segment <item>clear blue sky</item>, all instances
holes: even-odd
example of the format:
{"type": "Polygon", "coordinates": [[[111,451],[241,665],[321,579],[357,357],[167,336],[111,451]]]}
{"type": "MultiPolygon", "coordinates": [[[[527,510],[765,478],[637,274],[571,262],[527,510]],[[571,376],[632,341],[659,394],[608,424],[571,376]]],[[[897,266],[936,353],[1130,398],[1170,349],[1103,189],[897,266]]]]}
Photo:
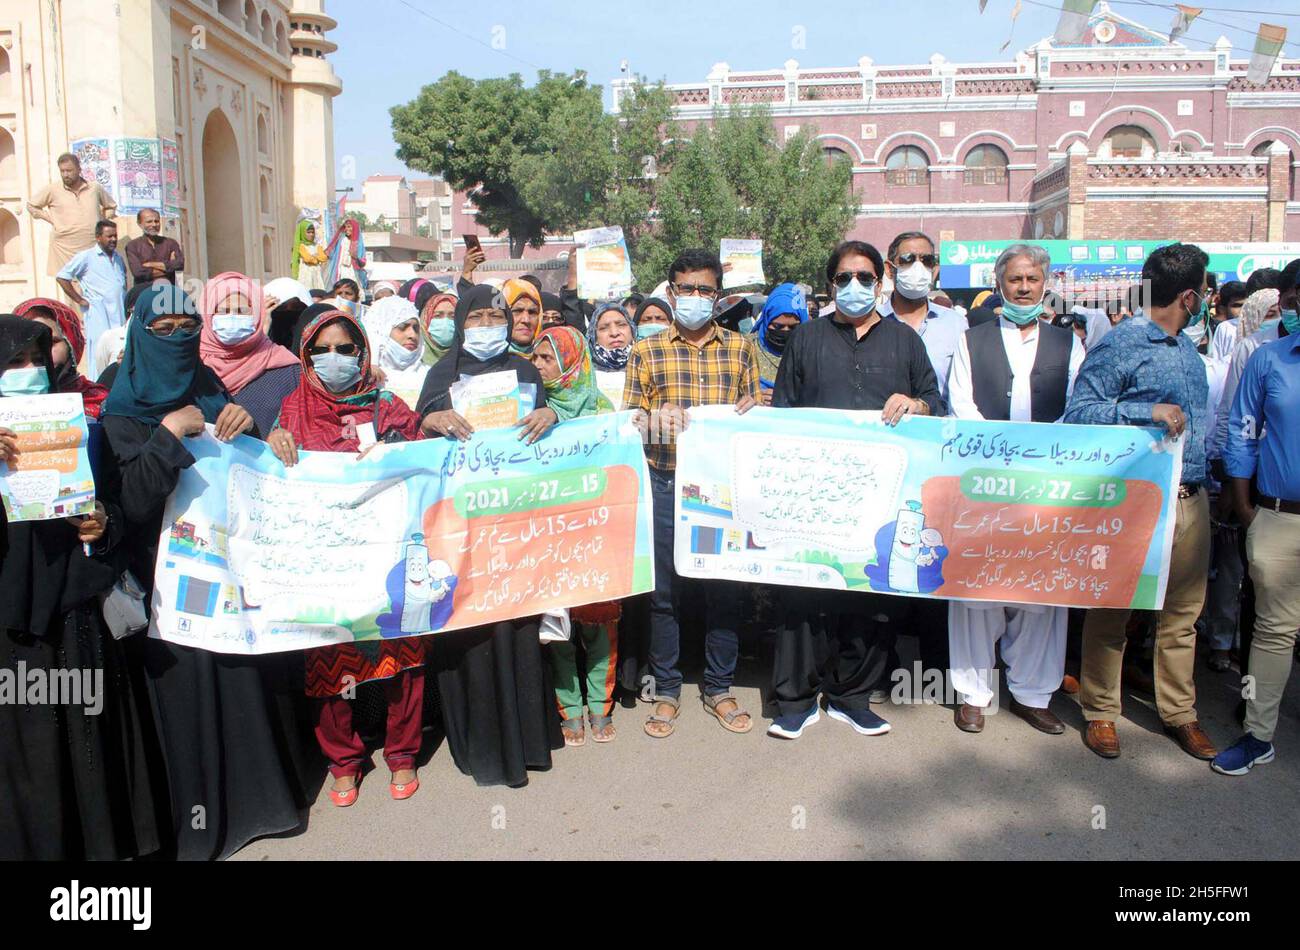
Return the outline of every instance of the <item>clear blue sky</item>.
{"type": "MultiPolygon", "coordinates": [[[[388,107],[411,100],[422,86],[453,70],[477,79],[519,72],[531,84],[539,68],[563,72],[586,69],[589,81],[602,86],[609,106],[608,81],[619,77],[620,60],[628,58],[632,72],[673,83],[702,81],[714,62],[727,61],[734,70],[774,69],[793,57],[804,67],[852,66],[865,54],[879,64],[925,63],[935,51],[955,62],[1011,60],[1019,50],[1054,32],[1061,0],[1025,0],[1013,30],[1010,14],[1017,0],[990,0],[982,16],[977,0],[853,0],[847,3],[819,3],[792,10],[789,0],[752,0],[742,3],[701,0],[609,0],[599,3],[576,0],[452,0],[327,0],[326,9],[340,24],[329,36],[341,47],[331,58],[345,90],[335,101],[335,149],[339,187],[358,185],[369,174],[408,173],[394,155],[388,107]],[[1009,35],[1013,40],[1005,52],[998,51],[1009,35]],[[343,175],[353,165],[354,177],[343,175]]],[[[1272,18],[1291,29],[1291,40],[1300,40],[1296,0],[1210,0],[1186,42],[1194,48],[1208,48],[1221,34],[1230,38],[1239,57],[1248,57],[1261,13],[1226,13],[1210,7],[1291,13],[1272,18]]],[[[1162,32],[1173,19],[1172,6],[1147,0],[1112,0],[1112,10],[1162,32]]],[[[1300,45],[1289,42],[1286,55],[1297,55],[1300,45]]]]}

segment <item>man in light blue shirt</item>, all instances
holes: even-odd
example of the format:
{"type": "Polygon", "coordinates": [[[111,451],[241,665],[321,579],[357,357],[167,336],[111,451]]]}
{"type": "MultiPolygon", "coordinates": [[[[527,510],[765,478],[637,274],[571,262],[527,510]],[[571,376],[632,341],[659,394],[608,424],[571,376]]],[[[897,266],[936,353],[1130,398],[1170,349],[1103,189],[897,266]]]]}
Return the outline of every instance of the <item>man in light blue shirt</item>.
{"type": "Polygon", "coordinates": [[[95,231],[96,245],[77,253],[59,272],[56,279],[62,289],[82,310],[87,344],[86,353],[93,353],[98,339],[105,331],[122,326],[125,321],[124,306],[127,278],[126,264],[117,253],[117,227],[112,221],[102,220],[97,223],[95,231]],[[76,280],[80,290],[73,287],[72,280],[76,280]]]}
{"type": "Polygon", "coordinates": [[[893,290],[887,299],[881,298],[877,308],[881,316],[890,316],[910,326],[921,336],[938,381],[943,404],[940,415],[951,415],[948,403],[948,377],[951,364],[961,338],[969,327],[966,318],[953,309],[935,304],[928,298],[939,271],[938,258],[933,241],[921,231],[899,233],[891,243],[886,254],[886,272],[893,283],[893,290]]]}
{"type": "MultiPolygon", "coordinates": [[[[1183,329],[1206,308],[1208,255],[1195,245],[1173,244],[1154,250],[1143,265],[1142,282],[1150,302],[1143,313],[1125,321],[1088,350],[1063,417],[1064,423],[1163,426],[1172,438],[1183,437],[1182,467],[1164,604],[1157,618],[1154,661],[1157,711],[1166,729],[1189,755],[1208,761],[1218,752],[1200,727],[1195,707],[1196,622],[1204,603],[1210,551],[1210,520],[1206,490],[1205,438],[1208,404],[1208,383],[1204,362],[1183,329]]],[[[1115,724],[1120,712],[1120,691],[1129,609],[1093,609],[1085,616],[1080,700],[1086,722],[1085,745],[1103,758],[1115,758],[1121,754],[1115,724]]]]}
{"type": "Polygon", "coordinates": [[[1300,618],[1300,308],[1300,261],[1287,267],[1288,281],[1279,298],[1283,338],[1264,344],[1248,359],[1232,404],[1223,456],[1232,502],[1242,524],[1247,527],[1246,549],[1256,602],[1256,618],[1247,666],[1255,688],[1247,694],[1244,736],[1214,759],[1210,766],[1220,774],[1241,775],[1275,757],[1272,740],[1289,675],[1300,618]],[[1258,493],[1257,504],[1251,503],[1250,481],[1254,477],[1258,493]]]}

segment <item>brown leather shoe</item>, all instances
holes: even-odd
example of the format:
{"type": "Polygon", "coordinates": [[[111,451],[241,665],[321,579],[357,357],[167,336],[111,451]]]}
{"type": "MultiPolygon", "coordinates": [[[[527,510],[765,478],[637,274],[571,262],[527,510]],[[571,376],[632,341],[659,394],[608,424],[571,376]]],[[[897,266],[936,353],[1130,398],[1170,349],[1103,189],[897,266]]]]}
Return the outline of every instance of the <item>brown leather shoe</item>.
{"type": "Polygon", "coordinates": [[[1072,695],[1077,694],[1080,689],[1080,684],[1078,679],[1074,676],[1070,674],[1064,674],[1060,688],[1062,692],[1072,695]]]}
{"type": "Polygon", "coordinates": [[[1087,723],[1083,736],[1084,743],[1092,751],[1103,758],[1117,758],[1120,754],[1120,746],[1114,722],[1105,720],[1094,720],[1087,723]]]}
{"type": "Polygon", "coordinates": [[[1029,707],[1012,698],[1010,709],[1013,713],[1027,722],[1036,729],[1047,734],[1056,735],[1062,734],[1065,730],[1064,723],[1048,709],[1029,707]]]}
{"type": "Polygon", "coordinates": [[[1186,753],[1198,759],[1209,760],[1215,758],[1218,752],[1215,746],[1196,721],[1176,727],[1165,726],[1165,732],[1172,736],[1186,753]]]}
{"type": "Polygon", "coordinates": [[[984,716],[981,708],[961,702],[954,711],[954,723],[961,731],[971,733],[979,733],[983,731],[984,725],[984,716]]]}

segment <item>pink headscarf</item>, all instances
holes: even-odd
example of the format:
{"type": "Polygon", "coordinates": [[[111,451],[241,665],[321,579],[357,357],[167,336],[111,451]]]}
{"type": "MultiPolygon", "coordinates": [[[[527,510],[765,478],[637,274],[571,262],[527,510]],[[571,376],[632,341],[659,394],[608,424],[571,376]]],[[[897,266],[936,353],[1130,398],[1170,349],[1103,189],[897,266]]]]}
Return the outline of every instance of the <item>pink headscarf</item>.
{"type": "Polygon", "coordinates": [[[203,363],[215,372],[230,393],[235,394],[268,370],[298,364],[298,360],[287,349],[272,342],[261,328],[263,297],[259,283],[239,273],[227,272],[212,277],[205,285],[200,299],[199,308],[203,323],[200,340],[200,353],[203,363]],[[213,318],[219,305],[229,297],[238,293],[248,299],[257,327],[251,335],[233,346],[221,342],[212,329],[213,318]]]}

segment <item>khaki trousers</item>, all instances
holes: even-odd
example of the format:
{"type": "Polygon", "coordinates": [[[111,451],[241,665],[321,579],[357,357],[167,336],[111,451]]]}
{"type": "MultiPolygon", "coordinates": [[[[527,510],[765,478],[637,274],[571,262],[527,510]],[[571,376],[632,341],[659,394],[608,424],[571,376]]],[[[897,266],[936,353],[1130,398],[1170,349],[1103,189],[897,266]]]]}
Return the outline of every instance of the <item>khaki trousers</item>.
{"type": "Polygon", "coordinates": [[[1249,675],[1253,680],[1253,692],[1248,689],[1245,730],[1261,741],[1272,742],[1279,709],[1293,663],[1292,654],[1300,622],[1300,515],[1259,509],[1247,532],[1246,545],[1251,577],[1256,590],[1256,618],[1249,662],[1249,675]]]}
{"type": "MultiPolygon", "coordinates": [[[[1208,572],[1211,534],[1207,493],[1203,489],[1190,498],[1178,498],[1167,588],[1163,609],[1159,612],[1155,634],[1154,679],[1158,714],[1166,726],[1175,727],[1196,721],[1194,674],[1196,635],[1194,627],[1204,602],[1208,572]]],[[[1121,677],[1127,625],[1132,610],[1095,608],[1088,612],[1083,627],[1081,702],[1085,719],[1115,721],[1121,712],[1121,677]]]]}

